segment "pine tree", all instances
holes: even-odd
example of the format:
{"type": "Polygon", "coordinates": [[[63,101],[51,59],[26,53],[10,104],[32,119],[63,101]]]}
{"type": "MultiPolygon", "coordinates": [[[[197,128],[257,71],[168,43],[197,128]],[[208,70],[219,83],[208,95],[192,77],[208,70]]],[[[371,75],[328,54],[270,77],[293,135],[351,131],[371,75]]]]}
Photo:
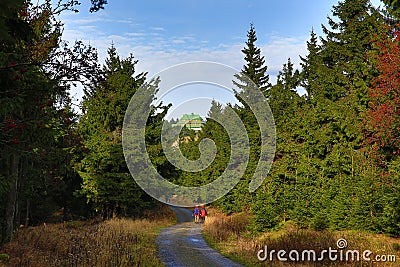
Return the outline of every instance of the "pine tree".
{"type": "Polygon", "coordinates": [[[145,79],[145,73],[136,74],[135,69],[137,62],[132,55],[125,59],[121,59],[116,52],[116,48],[112,45],[108,52],[108,57],[103,68],[104,77],[99,77],[97,82],[87,91],[83,105],[83,114],[79,124],[79,129],[87,152],[77,168],[83,181],[81,193],[102,212],[103,218],[109,218],[118,214],[129,215],[139,212],[145,205],[143,199],[145,195],[135,183],[127,168],[122,149],[122,126],[126,109],[131,98],[136,91],[143,83],[145,79]]]}
{"type": "Polygon", "coordinates": [[[321,69],[323,85],[320,87],[322,95],[329,100],[336,101],[352,93],[356,98],[357,103],[352,103],[364,106],[368,103],[367,93],[370,81],[373,75],[373,69],[370,68],[371,63],[366,60],[366,54],[372,52],[372,45],[371,41],[381,34],[385,35],[386,31],[383,18],[371,5],[368,0],[347,0],[338,3],[333,9],[333,14],[337,19],[328,18],[331,31],[323,25],[323,31],[327,37],[322,38],[322,49],[321,54],[324,66],[321,69]]]}
{"type": "Polygon", "coordinates": [[[240,73],[236,74],[233,82],[236,87],[236,97],[242,106],[236,105],[234,108],[241,120],[244,124],[249,138],[250,146],[250,156],[248,165],[242,179],[233,190],[220,201],[223,205],[225,210],[231,212],[249,208],[251,204],[251,196],[248,191],[248,187],[253,174],[256,168],[260,155],[261,142],[260,129],[256,118],[251,108],[247,102],[255,97],[255,92],[260,90],[264,96],[267,90],[270,86],[269,81],[269,75],[266,74],[267,68],[264,57],[261,54],[261,49],[254,44],[257,41],[256,32],[253,24],[251,24],[247,36],[248,38],[242,51],[246,63],[240,73]]]}
{"type": "Polygon", "coordinates": [[[293,115],[299,105],[301,99],[296,90],[299,84],[299,79],[300,75],[298,70],[294,70],[294,66],[289,57],[288,62],[283,65],[282,70],[278,74],[277,80],[277,84],[271,87],[271,88],[267,93],[268,102],[271,108],[272,112],[274,116],[274,120],[278,127],[282,127],[282,122],[290,119],[293,115]]]}
{"type": "Polygon", "coordinates": [[[313,29],[312,28],[310,39],[307,43],[307,47],[308,55],[305,57],[300,56],[301,61],[300,66],[301,64],[302,70],[300,76],[300,86],[306,89],[307,95],[307,99],[310,100],[315,99],[319,86],[318,87],[319,78],[320,74],[319,73],[322,62],[320,55],[321,48],[318,44],[318,39],[313,29]]]}
{"type": "Polygon", "coordinates": [[[266,90],[270,87],[269,79],[269,75],[266,74],[267,68],[265,61],[264,56],[261,55],[261,49],[255,45],[257,38],[255,29],[253,23],[251,23],[250,28],[247,34],[246,46],[241,50],[244,55],[244,59],[246,63],[241,71],[240,75],[236,75],[236,78],[240,81],[238,82],[234,81],[234,84],[240,89],[245,90],[248,85],[249,87],[248,80],[240,76],[243,75],[250,79],[265,95],[266,90]]]}

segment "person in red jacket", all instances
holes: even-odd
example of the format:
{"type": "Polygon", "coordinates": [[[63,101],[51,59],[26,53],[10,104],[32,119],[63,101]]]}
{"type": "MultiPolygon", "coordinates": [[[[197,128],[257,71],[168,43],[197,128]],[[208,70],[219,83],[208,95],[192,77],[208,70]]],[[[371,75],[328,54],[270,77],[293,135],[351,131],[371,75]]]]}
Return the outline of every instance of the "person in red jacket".
{"type": "Polygon", "coordinates": [[[205,210],[205,205],[202,205],[200,209],[200,218],[201,222],[202,222],[204,223],[206,219],[207,213],[206,208],[205,210]]]}

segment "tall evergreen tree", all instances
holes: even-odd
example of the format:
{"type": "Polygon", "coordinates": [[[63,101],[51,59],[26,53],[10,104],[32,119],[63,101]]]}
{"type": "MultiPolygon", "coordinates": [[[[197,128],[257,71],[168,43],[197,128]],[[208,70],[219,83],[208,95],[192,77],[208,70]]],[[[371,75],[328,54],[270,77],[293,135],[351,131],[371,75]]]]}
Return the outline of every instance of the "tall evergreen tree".
{"type": "Polygon", "coordinates": [[[297,117],[297,113],[302,101],[296,90],[299,84],[300,74],[298,70],[294,70],[294,66],[289,57],[288,62],[283,65],[282,69],[278,74],[277,83],[270,88],[267,93],[268,103],[271,108],[277,128],[277,144],[275,164],[272,167],[268,178],[266,178],[264,186],[258,190],[253,201],[252,210],[255,215],[254,223],[255,229],[265,229],[268,227],[273,227],[281,221],[287,221],[290,217],[290,209],[295,205],[294,196],[294,191],[292,187],[293,181],[297,179],[295,167],[297,164],[297,155],[289,154],[294,152],[291,150],[296,146],[296,142],[292,138],[292,133],[298,125],[290,123],[297,117]]]}
{"type": "Polygon", "coordinates": [[[336,101],[352,93],[356,98],[357,104],[366,106],[368,99],[366,98],[370,82],[373,75],[373,69],[370,68],[370,64],[365,57],[372,49],[371,41],[378,36],[386,33],[386,29],[382,16],[373,8],[368,0],[356,0],[352,1],[346,0],[338,3],[333,9],[333,15],[338,19],[328,18],[331,30],[323,25],[323,31],[326,37],[322,39],[323,46],[321,54],[323,59],[324,67],[320,70],[325,74],[322,78],[324,85],[320,88],[323,96],[329,100],[336,101]]]}
{"type": "Polygon", "coordinates": [[[255,43],[257,41],[256,32],[253,24],[251,24],[247,36],[248,38],[242,51],[246,63],[240,73],[236,74],[233,83],[237,88],[236,97],[243,106],[235,106],[236,111],[243,122],[247,131],[249,137],[250,147],[250,154],[249,163],[242,179],[238,184],[223,200],[233,199],[235,201],[225,201],[233,204],[224,206],[227,211],[238,211],[244,208],[249,208],[251,201],[251,196],[248,192],[248,186],[254,172],[260,156],[261,141],[260,130],[257,120],[247,101],[254,97],[254,90],[261,90],[262,94],[266,95],[267,90],[270,86],[269,79],[269,75],[266,73],[267,69],[265,62],[264,56],[261,55],[261,49],[256,46],[255,43]]]}
{"type": "Polygon", "coordinates": [[[313,29],[312,29],[310,38],[307,42],[307,49],[308,53],[306,57],[300,56],[301,61],[300,66],[301,64],[302,69],[300,77],[300,85],[306,90],[307,94],[307,99],[310,100],[315,99],[319,86],[318,87],[319,78],[320,74],[319,73],[322,62],[320,54],[321,49],[318,43],[318,39],[313,29]]]}
{"type": "Polygon", "coordinates": [[[261,48],[257,47],[255,43],[257,39],[255,28],[253,23],[251,23],[249,31],[247,33],[247,37],[246,46],[241,50],[244,55],[244,59],[246,63],[243,67],[240,74],[235,77],[240,81],[234,81],[234,83],[238,88],[246,90],[245,89],[248,85],[248,80],[240,76],[240,75],[244,75],[252,81],[264,94],[270,86],[269,80],[269,76],[266,72],[268,68],[265,64],[264,56],[261,55],[261,48]]]}
{"type": "Polygon", "coordinates": [[[299,104],[300,98],[296,90],[299,84],[299,79],[300,75],[298,70],[294,70],[294,66],[289,57],[288,62],[283,65],[282,70],[278,74],[277,80],[277,84],[273,86],[267,93],[268,101],[274,116],[274,120],[278,127],[282,127],[281,126],[282,121],[286,121],[292,117],[297,109],[299,104]]]}
{"type": "Polygon", "coordinates": [[[100,77],[97,83],[87,90],[83,106],[83,114],[79,124],[80,131],[86,151],[85,156],[77,167],[83,181],[81,192],[90,202],[95,204],[97,209],[101,211],[104,219],[118,215],[130,215],[137,214],[146,205],[143,200],[144,194],[134,182],[126,165],[122,149],[122,126],[126,109],[131,98],[136,91],[143,83],[145,79],[145,73],[136,73],[136,61],[131,54],[127,59],[121,59],[118,55],[115,47],[111,46],[108,52],[108,57],[103,68],[104,77],[100,77]]]}

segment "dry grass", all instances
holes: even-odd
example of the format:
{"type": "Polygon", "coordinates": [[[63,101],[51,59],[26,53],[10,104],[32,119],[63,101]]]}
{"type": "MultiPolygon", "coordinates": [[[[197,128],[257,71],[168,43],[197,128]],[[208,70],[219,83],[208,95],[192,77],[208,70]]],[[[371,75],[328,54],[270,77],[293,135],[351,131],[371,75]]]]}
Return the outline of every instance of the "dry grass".
{"type": "Polygon", "coordinates": [[[156,256],[155,236],[160,228],[171,225],[174,220],[174,214],[168,208],[163,211],[158,213],[158,218],[149,220],[149,219],[134,220],[130,219],[115,219],[103,222],[94,221],[88,222],[69,222],[61,224],[52,224],[22,229],[17,233],[12,242],[6,244],[0,248],[0,254],[8,255],[9,259],[0,260],[0,265],[9,266],[103,266],[163,266],[156,256]]]}
{"type": "Polygon", "coordinates": [[[249,216],[244,213],[227,216],[215,209],[209,209],[209,215],[203,231],[208,243],[225,255],[248,266],[394,266],[400,266],[400,238],[392,238],[382,235],[376,235],[369,233],[357,231],[316,231],[300,229],[290,223],[283,226],[280,230],[266,233],[256,236],[252,236],[246,228],[249,223],[249,216]],[[337,249],[336,243],[339,238],[345,238],[349,246],[343,251],[350,250],[354,250],[363,251],[368,249],[374,253],[373,255],[396,255],[396,262],[384,263],[372,263],[362,261],[358,262],[335,262],[329,260],[327,254],[325,257],[326,261],[322,262],[298,262],[284,263],[278,261],[275,253],[273,262],[268,260],[264,261],[259,261],[256,253],[266,245],[268,246],[268,251],[275,250],[284,250],[288,252],[292,250],[300,251],[313,249],[319,254],[322,250],[330,248],[337,249]]]}

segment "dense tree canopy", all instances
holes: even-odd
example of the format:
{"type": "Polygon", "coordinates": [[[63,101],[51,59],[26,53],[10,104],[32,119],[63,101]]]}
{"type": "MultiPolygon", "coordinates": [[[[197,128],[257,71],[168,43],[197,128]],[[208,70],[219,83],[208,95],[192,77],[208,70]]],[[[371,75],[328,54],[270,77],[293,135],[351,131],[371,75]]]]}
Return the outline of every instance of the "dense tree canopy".
{"type": "Polygon", "coordinates": [[[1,212],[6,215],[1,219],[3,239],[9,239],[15,227],[21,224],[36,223],[48,217],[58,209],[64,209],[65,216],[72,207],[72,192],[79,187],[79,180],[72,169],[72,161],[80,155],[80,140],[75,131],[77,116],[72,112],[71,103],[68,92],[70,86],[68,82],[88,80],[95,73],[97,66],[97,56],[94,49],[78,42],[71,47],[61,40],[61,24],[56,18],[55,12],[67,11],[71,6],[61,4],[54,9],[49,1],[35,7],[31,2],[24,3],[16,1],[12,3],[4,2],[7,6],[0,21],[0,28],[9,34],[2,35],[0,53],[0,111],[0,136],[1,156],[0,184],[1,212]],[[35,213],[31,210],[35,205],[35,213]]]}

